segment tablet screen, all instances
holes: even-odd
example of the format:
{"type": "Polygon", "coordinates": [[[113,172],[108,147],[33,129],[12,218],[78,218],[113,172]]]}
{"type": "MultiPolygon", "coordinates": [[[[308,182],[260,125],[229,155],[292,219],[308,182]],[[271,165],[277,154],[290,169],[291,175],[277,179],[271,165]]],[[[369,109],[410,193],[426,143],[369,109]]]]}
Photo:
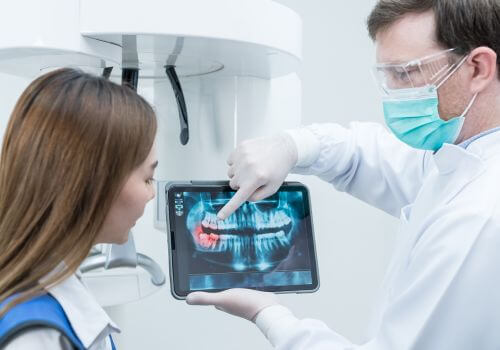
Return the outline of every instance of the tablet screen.
{"type": "Polygon", "coordinates": [[[237,211],[224,221],[218,220],[216,214],[230,199],[236,193],[229,188],[191,187],[171,187],[167,195],[169,202],[169,218],[171,234],[172,268],[174,276],[175,294],[183,296],[194,290],[220,290],[238,287],[277,291],[311,290],[317,288],[316,263],[308,195],[305,186],[285,186],[273,196],[257,202],[245,202],[237,211]]]}

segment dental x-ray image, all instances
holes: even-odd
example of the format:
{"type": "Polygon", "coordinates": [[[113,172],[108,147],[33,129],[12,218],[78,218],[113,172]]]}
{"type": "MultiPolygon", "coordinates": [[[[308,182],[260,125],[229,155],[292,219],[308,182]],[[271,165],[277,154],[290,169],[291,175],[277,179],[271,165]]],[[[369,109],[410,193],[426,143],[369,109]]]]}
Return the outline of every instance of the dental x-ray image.
{"type": "Polygon", "coordinates": [[[187,213],[186,225],[194,243],[194,248],[205,260],[218,265],[223,265],[234,271],[252,270],[263,271],[269,270],[287,258],[290,249],[295,241],[296,231],[294,227],[299,219],[297,212],[297,207],[301,202],[302,192],[282,192],[272,197],[255,203],[246,202],[237,211],[224,221],[217,220],[216,214],[229,200],[233,194],[227,193],[202,193],[184,192],[184,199],[186,203],[193,203],[187,213]]]}
{"type": "Polygon", "coordinates": [[[175,213],[177,267],[186,274],[186,287],[191,290],[223,289],[237,287],[255,287],[312,285],[315,268],[315,256],[309,214],[304,190],[281,191],[270,197],[257,202],[246,202],[234,213],[225,220],[218,220],[216,214],[234,195],[235,191],[210,191],[197,189],[188,191],[177,190],[173,196],[175,213]]]}

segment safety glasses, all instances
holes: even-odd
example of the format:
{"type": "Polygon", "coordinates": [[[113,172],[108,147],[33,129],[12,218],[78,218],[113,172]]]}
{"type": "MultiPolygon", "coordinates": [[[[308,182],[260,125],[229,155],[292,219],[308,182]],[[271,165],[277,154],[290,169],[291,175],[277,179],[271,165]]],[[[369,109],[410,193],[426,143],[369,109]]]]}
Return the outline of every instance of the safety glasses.
{"type": "Polygon", "coordinates": [[[410,89],[431,86],[439,86],[440,82],[445,80],[454,70],[461,61],[461,58],[452,54],[455,49],[450,49],[402,64],[378,64],[373,67],[372,73],[384,97],[391,97],[403,94],[410,89]]]}

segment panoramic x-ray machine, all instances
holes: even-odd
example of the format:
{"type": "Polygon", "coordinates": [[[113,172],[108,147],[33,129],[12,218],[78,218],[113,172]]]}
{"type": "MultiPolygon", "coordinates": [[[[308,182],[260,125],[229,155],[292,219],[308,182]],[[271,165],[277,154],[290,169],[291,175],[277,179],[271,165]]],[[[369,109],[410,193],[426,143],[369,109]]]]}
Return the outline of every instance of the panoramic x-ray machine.
{"type": "Polygon", "coordinates": [[[301,83],[297,73],[301,58],[301,20],[292,10],[270,0],[105,0],[19,0],[10,4],[1,14],[0,72],[25,78],[29,81],[42,74],[60,67],[76,67],[130,86],[146,98],[156,109],[159,124],[156,145],[159,161],[156,177],[159,181],[154,209],[146,212],[143,224],[135,229],[126,245],[103,245],[95,247],[81,267],[82,275],[103,306],[116,305],[143,298],[165,284],[168,268],[151,257],[157,249],[150,232],[165,228],[165,210],[164,183],[169,180],[213,180],[226,178],[226,158],[237,143],[244,139],[273,133],[300,124],[301,83]]]}

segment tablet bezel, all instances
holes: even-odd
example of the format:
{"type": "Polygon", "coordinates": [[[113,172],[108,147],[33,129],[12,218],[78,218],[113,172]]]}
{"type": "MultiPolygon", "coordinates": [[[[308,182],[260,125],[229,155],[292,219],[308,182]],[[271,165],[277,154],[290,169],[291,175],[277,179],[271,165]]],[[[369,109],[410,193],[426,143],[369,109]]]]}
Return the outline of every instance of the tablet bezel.
{"type": "MultiPolygon", "coordinates": [[[[191,291],[183,291],[178,288],[178,282],[179,278],[175,267],[177,263],[175,245],[175,233],[171,223],[175,223],[175,210],[168,204],[172,203],[174,192],[213,192],[214,190],[218,192],[234,192],[227,181],[205,181],[207,182],[196,181],[186,182],[174,181],[166,184],[165,189],[165,195],[169,257],[169,264],[171,292],[175,299],[183,300],[191,291]]],[[[285,182],[277,191],[301,191],[304,196],[305,225],[308,230],[307,235],[307,239],[309,251],[309,256],[311,260],[311,271],[312,283],[305,285],[269,286],[268,287],[248,288],[277,293],[311,293],[319,290],[319,277],[315,242],[309,191],[305,185],[299,182],[285,182]]],[[[225,289],[210,289],[202,291],[211,292],[217,292],[225,289]]]]}

